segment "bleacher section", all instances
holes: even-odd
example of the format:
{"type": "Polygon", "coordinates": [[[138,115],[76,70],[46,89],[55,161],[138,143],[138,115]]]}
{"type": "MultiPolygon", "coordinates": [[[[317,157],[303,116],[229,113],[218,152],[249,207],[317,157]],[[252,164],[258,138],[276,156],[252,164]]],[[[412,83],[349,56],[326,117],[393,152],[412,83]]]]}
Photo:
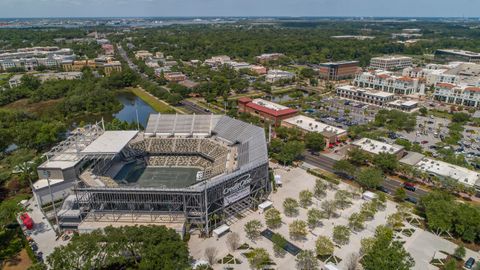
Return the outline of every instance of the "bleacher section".
{"type": "MultiPolygon", "coordinates": [[[[204,178],[209,178],[226,172],[226,166],[229,150],[225,141],[217,141],[213,138],[194,138],[162,137],[148,137],[141,141],[135,141],[129,144],[122,152],[124,159],[129,160],[143,156],[148,156],[147,161],[148,166],[177,167],[200,167],[204,172],[204,178]]],[[[187,125],[184,121],[177,121],[176,124],[187,125]]]]}

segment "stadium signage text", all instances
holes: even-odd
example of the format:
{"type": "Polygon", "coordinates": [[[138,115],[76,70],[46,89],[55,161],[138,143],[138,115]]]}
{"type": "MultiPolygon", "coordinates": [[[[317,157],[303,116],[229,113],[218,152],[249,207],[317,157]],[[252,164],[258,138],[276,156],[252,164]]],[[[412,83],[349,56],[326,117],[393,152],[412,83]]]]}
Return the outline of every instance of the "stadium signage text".
{"type": "Polygon", "coordinates": [[[236,180],[238,181],[232,186],[227,188],[224,188],[223,192],[224,196],[242,189],[243,188],[251,183],[252,180],[250,174],[247,174],[236,180]]]}

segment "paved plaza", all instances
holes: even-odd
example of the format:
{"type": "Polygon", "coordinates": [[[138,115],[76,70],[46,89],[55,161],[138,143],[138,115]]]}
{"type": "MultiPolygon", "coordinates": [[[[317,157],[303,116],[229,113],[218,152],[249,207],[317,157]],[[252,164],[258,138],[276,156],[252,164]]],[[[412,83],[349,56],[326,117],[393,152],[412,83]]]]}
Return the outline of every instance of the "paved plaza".
{"type": "MultiPolygon", "coordinates": [[[[352,200],[353,204],[346,209],[336,211],[340,216],[330,219],[322,219],[322,225],[308,232],[306,239],[300,240],[290,239],[288,225],[295,220],[307,220],[307,209],[300,207],[298,216],[288,217],[283,214],[283,208],[282,204],[285,198],[290,197],[297,199],[299,192],[306,189],[312,191],[315,184],[316,177],[308,173],[304,169],[298,168],[283,167],[271,164],[277,174],[281,176],[283,184],[276,192],[271,194],[269,199],[273,202],[273,206],[282,213],[282,226],[274,231],[302,249],[315,249],[315,241],[319,235],[332,237],[333,227],[337,225],[348,225],[348,218],[352,213],[359,212],[362,204],[366,201],[360,198],[352,200]]],[[[275,257],[272,242],[263,237],[259,238],[254,242],[247,238],[244,229],[244,224],[253,219],[260,220],[266,229],[263,213],[251,211],[244,213],[245,217],[238,219],[229,225],[232,232],[227,233],[218,239],[214,238],[202,239],[196,235],[192,235],[189,246],[192,257],[198,260],[206,260],[204,252],[207,247],[217,247],[217,260],[229,254],[240,260],[242,264],[215,264],[213,269],[222,269],[227,266],[236,269],[249,269],[248,260],[241,254],[244,250],[229,251],[226,242],[228,234],[235,232],[240,235],[241,244],[246,243],[253,248],[265,248],[276,265],[272,265],[272,269],[296,269],[295,257],[288,253],[282,258],[275,257]]],[[[416,261],[415,269],[421,270],[430,269],[439,269],[429,263],[435,252],[441,250],[452,253],[457,245],[414,226],[404,221],[404,229],[411,229],[415,232],[410,236],[400,233],[395,234],[398,239],[405,242],[405,247],[416,261]]],[[[349,243],[343,246],[336,246],[333,254],[343,260],[338,264],[339,269],[346,269],[346,260],[351,253],[358,253],[361,246],[360,242],[362,238],[374,236],[376,226],[385,224],[388,215],[395,213],[397,204],[391,201],[387,201],[386,208],[377,212],[374,219],[366,222],[364,230],[351,233],[349,243]]],[[[336,190],[328,189],[327,196],[319,200],[313,198],[313,204],[309,208],[315,207],[320,209],[321,202],[325,200],[333,200],[336,190]]],[[[352,191],[356,188],[342,182],[337,188],[352,191]]],[[[467,258],[471,256],[477,259],[479,254],[467,249],[467,258]]]]}

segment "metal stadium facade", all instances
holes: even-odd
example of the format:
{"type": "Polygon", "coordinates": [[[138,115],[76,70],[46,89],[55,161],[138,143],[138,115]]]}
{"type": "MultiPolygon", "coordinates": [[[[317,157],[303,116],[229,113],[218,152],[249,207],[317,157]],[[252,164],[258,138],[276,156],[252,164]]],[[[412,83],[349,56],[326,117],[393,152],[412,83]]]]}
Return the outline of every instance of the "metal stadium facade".
{"type": "Polygon", "coordinates": [[[216,227],[229,222],[242,212],[252,208],[264,201],[270,192],[267,148],[264,129],[223,115],[174,115],[152,114],[149,118],[145,131],[105,131],[98,124],[80,131],[47,154],[47,161],[38,168],[38,173],[41,179],[34,185],[34,194],[41,205],[63,198],[63,205],[58,212],[60,228],[83,228],[94,229],[106,225],[138,223],[182,224],[182,231],[185,225],[198,228],[208,234],[216,227]],[[197,176],[192,180],[187,179],[188,174],[176,173],[175,168],[194,168],[197,176]],[[132,173],[128,168],[140,164],[139,173],[132,173]],[[145,176],[146,170],[153,171],[152,175],[145,176]]]}

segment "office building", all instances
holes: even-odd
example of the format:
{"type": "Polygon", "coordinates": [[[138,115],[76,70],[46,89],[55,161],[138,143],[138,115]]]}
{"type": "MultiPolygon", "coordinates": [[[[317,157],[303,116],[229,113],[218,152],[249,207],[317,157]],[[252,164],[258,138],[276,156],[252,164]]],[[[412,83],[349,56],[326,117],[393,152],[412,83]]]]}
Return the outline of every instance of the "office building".
{"type": "Polygon", "coordinates": [[[435,100],[443,102],[450,104],[467,106],[469,107],[480,108],[480,86],[458,85],[443,83],[438,83],[435,85],[434,98],[435,100]]]}
{"type": "Polygon", "coordinates": [[[369,104],[380,106],[387,106],[387,102],[388,103],[395,100],[394,94],[375,90],[371,89],[362,88],[350,85],[341,86],[337,87],[336,92],[337,95],[343,98],[357,101],[369,104]]]}
{"type": "Polygon", "coordinates": [[[395,155],[398,159],[402,158],[404,156],[405,152],[404,147],[399,145],[393,144],[389,144],[375,140],[367,138],[363,138],[353,142],[352,141],[352,145],[364,151],[369,154],[373,155],[377,155],[380,153],[386,153],[395,155]]]}
{"type": "Polygon", "coordinates": [[[290,80],[294,78],[296,76],[292,73],[287,71],[279,70],[269,70],[266,76],[266,81],[272,83],[282,80],[290,80]]]}
{"type": "Polygon", "coordinates": [[[253,115],[258,117],[265,121],[274,123],[274,125],[279,126],[282,120],[293,116],[297,114],[297,110],[272,102],[258,98],[253,100],[247,97],[243,97],[238,100],[238,111],[241,113],[245,113],[253,115]]]}
{"type": "Polygon", "coordinates": [[[422,79],[409,77],[405,76],[396,76],[392,73],[387,71],[379,70],[374,70],[376,71],[363,72],[356,75],[353,81],[353,85],[364,88],[369,88],[399,95],[424,94],[425,89],[425,85],[422,79]]]}
{"type": "Polygon", "coordinates": [[[327,144],[334,144],[338,142],[342,139],[346,138],[347,134],[346,130],[323,123],[315,120],[315,119],[302,115],[298,115],[283,120],[281,125],[285,127],[292,128],[296,128],[300,129],[303,133],[310,132],[316,132],[322,134],[325,139],[327,144]]]}
{"type": "Polygon", "coordinates": [[[480,63],[480,53],[473,52],[464,50],[448,49],[438,49],[437,51],[436,49],[434,56],[434,60],[438,62],[445,62],[460,61],[467,62],[480,63]]]}
{"type": "Polygon", "coordinates": [[[340,61],[338,62],[329,62],[320,64],[318,69],[320,78],[327,80],[340,80],[352,78],[361,70],[359,67],[359,61],[340,61]]]}
{"type": "Polygon", "coordinates": [[[412,66],[412,59],[411,57],[401,56],[393,56],[387,55],[389,56],[375,57],[370,60],[370,66],[372,69],[391,70],[399,70],[407,67],[412,66]]]}

